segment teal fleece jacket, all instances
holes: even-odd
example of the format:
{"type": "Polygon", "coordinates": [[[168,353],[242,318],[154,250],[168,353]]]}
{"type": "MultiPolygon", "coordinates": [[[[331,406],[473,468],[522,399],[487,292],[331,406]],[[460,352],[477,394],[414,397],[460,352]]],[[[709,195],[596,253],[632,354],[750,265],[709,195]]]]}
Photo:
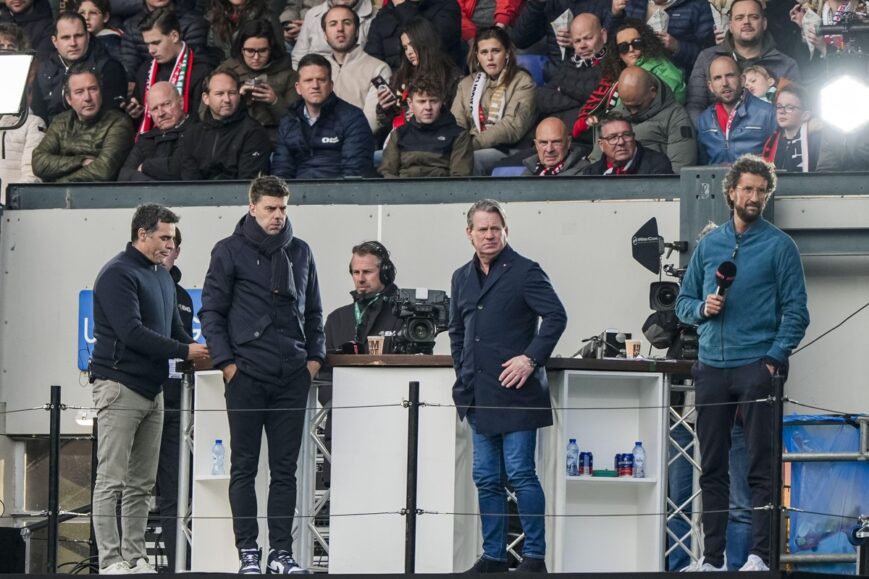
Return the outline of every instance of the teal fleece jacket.
{"type": "Polygon", "coordinates": [[[809,322],[804,274],[798,249],[791,237],[761,217],[741,235],[736,234],[732,220],[713,231],[700,241],[691,259],[676,304],[676,313],[683,323],[698,326],[699,358],[702,363],[719,368],[731,368],[745,365],[764,358],[774,360],[780,365],[785,364],[791,352],[803,338],[809,322]],[[723,310],[716,316],[705,318],[702,309],[707,295],[716,291],[716,272],[720,264],[728,260],[735,261],[737,274],[731,287],[727,290],[723,310]]]}

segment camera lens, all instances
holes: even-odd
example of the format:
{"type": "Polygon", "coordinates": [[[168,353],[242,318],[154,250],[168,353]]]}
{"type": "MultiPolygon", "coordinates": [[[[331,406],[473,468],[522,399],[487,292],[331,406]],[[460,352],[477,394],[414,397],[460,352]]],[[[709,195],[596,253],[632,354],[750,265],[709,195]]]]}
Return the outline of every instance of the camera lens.
{"type": "Polygon", "coordinates": [[[435,339],[436,331],[431,321],[427,319],[413,319],[408,322],[407,331],[408,335],[413,342],[433,342],[435,339]]]}

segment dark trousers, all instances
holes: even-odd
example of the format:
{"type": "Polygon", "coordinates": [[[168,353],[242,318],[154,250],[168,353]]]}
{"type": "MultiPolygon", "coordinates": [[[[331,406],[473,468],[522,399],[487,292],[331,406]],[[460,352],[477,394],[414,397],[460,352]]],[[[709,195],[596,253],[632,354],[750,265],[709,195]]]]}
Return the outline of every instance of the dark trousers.
{"type": "Polygon", "coordinates": [[[263,429],[267,436],[270,479],[267,508],[270,548],[292,553],[292,526],[296,500],[296,469],[303,431],[306,403],[311,380],[307,369],[303,367],[285,383],[278,385],[259,381],[239,371],[226,386],[225,393],[229,421],[231,461],[229,496],[237,549],[256,548],[258,531],[255,480],[257,474],[263,429]]]}
{"type": "MultiPolygon", "coordinates": [[[[768,403],[752,403],[752,401],[765,398],[771,394],[771,375],[763,360],[758,361],[741,367],[724,369],[711,367],[698,361],[693,368],[697,409],[697,430],[701,454],[702,473],[700,479],[704,512],[702,517],[705,539],[704,555],[706,562],[718,566],[723,565],[728,520],[729,498],[729,454],[731,443],[731,431],[737,406],[743,421],[748,459],[748,481],[751,492],[751,506],[756,509],[767,505],[771,499],[772,406],[768,403]]],[[[752,526],[752,545],[750,551],[768,563],[769,549],[770,516],[767,510],[753,510],[751,514],[752,526]]]]}

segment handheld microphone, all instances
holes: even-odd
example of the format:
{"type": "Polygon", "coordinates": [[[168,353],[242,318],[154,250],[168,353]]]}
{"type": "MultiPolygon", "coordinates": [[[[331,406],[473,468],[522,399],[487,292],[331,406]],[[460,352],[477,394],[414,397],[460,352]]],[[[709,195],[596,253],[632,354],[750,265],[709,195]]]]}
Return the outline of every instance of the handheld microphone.
{"type": "Polygon", "coordinates": [[[727,290],[732,284],[737,273],[737,265],[732,261],[725,261],[720,264],[715,275],[717,286],[716,295],[724,296],[727,290]]]}

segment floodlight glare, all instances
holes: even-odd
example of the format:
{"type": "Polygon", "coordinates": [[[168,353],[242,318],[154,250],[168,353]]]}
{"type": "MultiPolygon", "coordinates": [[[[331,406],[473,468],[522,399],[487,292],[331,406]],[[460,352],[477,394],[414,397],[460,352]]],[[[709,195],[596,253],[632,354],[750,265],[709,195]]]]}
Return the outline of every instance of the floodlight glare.
{"type": "Polygon", "coordinates": [[[31,65],[33,61],[33,54],[13,53],[0,53],[0,76],[4,83],[4,88],[0,93],[0,115],[20,115],[26,107],[24,103],[24,96],[31,65]]]}
{"type": "Polygon", "coordinates": [[[825,86],[820,92],[821,117],[825,122],[830,124],[844,132],[850,132],[860,127],[869,120],[869,107],[863,106],[869,99],[869,88],[858,80],[846,75],[837,78],[825,86]]]}

